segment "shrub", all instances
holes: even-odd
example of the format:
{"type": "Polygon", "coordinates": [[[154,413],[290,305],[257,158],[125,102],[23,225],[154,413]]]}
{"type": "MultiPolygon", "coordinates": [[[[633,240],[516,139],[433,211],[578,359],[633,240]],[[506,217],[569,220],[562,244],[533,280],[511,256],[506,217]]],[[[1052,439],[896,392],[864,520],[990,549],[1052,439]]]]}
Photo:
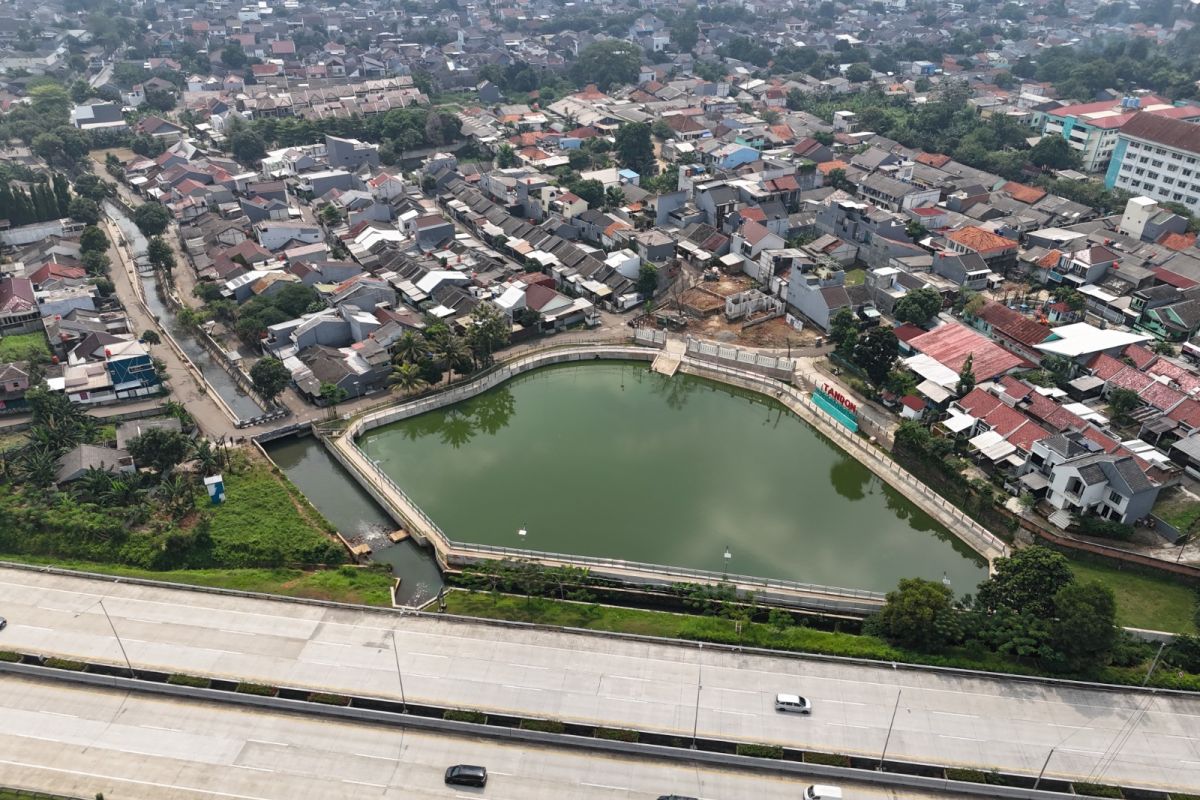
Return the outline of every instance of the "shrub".
{"type": "Polygon", "coordinates": [[[86,663],[73,660],[58,658],[47,658],[43,665],[49,667],[56,669],[75,671],[83,671],[86,667],[86,663]]]}
{"type": "Polygon", "coordinates": [[[1118,787],[1108,785],[1085,783],[1074,783],[1072,785],[1076,794],[1092,797],[1111,798],[1116,798],[1119,800],[1124,797],[1121,791],[1118,787]]]}
{"type": "Polygon", "coordinates": [[[638,743],[640,736],[639,732],[634,730],[597,727],[594,732],[594,737],[598,739],[602,739],[618,741],[630,743],[638,743]]]}
{"type": "Polygon", "coordinates": [[[564,723],[554,720],[526,719],[522,719],[518,727],[523,730],[544,732],[546,733],[559,734],[563,733],[565,729],[564,723]]]}
{"type": "Polygon", "coordinates": [[[738,744],[736,748],[736,754],[742,756],[773,759],[781,760],[784,755],[784,750],[782,746],[754,744],[738,744]]]}
{"type": "Polygon", "coordinates": [[[276,695],[279,690],[275,687],[252,683],[239,683],[234,691],[241,693],[259,696],[272,697],[276,695]]]}
{"type": "Polygon", "coordinates": [[[803,756],[804,763],[808,763],[836,767],[851,767],[850,757],[842,754],[834,754],[815,752],[805,752],[803,756]]]}
{"type": "Polygon", "coordinates": [[[0,651],[0,661],[15,663],[20,661],[22,657],[20,654],[9,651],[0,651]]]}
{"type": "Polygon", "coordinates": [[[1118,522],[1104,519],[1089,514],[1075,518],[1081,533],[1089,536],[1126,541],[1132,539],[1135,531],[1133,526],[1118,522]]]}
{"type": "Polygon", "coordinates": [[[1006,785],[1005,779],[996,772],[985,772],[980,770],[961,768],[947,768],[945,772],[947,780],[993,785],[1006,785]]]}
{"type": "Polygon", "coordinates": [[[198,688],[209,688],[211,685],[211,680],[203,677],[175,673],[168,676],[167,683],[173,685],[186,686],[198,688]]]}
{"type": "Polygon", "coordinates": [[[343,695],[327,693],[314,692],[308,695],[308,701],[318,703],[341,706],[349,705],[350,701],[349,697],[343,695]]]}
{"type": "Polygon", "coordinates": [[[443,713],[443,719],[451,721],[465,722],[479,724],[487,724],[488,720],[487,715],[476,711],[449,709],[443,713]]]}

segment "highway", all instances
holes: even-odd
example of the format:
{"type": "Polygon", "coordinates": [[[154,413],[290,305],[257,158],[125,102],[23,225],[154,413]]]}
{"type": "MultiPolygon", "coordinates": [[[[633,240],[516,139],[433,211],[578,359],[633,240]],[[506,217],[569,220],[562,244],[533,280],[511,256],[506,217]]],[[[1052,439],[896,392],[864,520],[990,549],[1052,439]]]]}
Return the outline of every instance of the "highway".
{"type": "MultiPolygon", "coordinates": [[[[655,798],[664,793],[685,793],[707,800],[795,800],[810,780],[586,753],[572,749],[505,745],[488,740],[436,735],[377,725],[314,718],[3,676],[0,680],[0,785],[82,797],[169,798],[173,800],[295,800],[299,798],[462,798],[530,800],[655,798]],[[444,769],[455,763],[480,764],[490,770],[487,789],[444,786],[444,769]]],[[[849,797],[881,800],[900,796],[885,787],[839,782],[849,797]]],[[[904,798],[950,797],[904,791],[904,798]]]]}
{"type": "Polygon", "coordinates": [[[123,664],[121,651],[103,612],[107,611],[131,661],[141,667],[400,699],[402,681],[406,700],[557,719],[733,739],[872,756],[880,755],[894,714],[894,728],[887,745],[887,757],[1037,774],[1049,756],[1046,776],[1200,791],[1200,698],[1182,698],[795,658],[756,655],[564,633],[204,593],[0,568],[0,612],[10,624],[0,635],[0,649],[63,655],[123,664]],[[776,692],[807,694],[815,706],[811,717],[776,713],[771,703],[776,692]],[[393,636],[401,665],[398,677],[393,636]]]}

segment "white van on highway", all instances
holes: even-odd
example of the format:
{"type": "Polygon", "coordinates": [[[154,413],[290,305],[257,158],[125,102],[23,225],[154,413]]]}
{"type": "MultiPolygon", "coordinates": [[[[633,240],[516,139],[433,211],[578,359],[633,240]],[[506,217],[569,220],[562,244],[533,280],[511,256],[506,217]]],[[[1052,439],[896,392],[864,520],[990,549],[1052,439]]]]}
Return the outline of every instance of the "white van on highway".
{"type": "Polygon", "coordinates": [[[842,790],[838,787],[823,785],[810,785],[804,795],[807,800],[842,800],[842,790]]]}

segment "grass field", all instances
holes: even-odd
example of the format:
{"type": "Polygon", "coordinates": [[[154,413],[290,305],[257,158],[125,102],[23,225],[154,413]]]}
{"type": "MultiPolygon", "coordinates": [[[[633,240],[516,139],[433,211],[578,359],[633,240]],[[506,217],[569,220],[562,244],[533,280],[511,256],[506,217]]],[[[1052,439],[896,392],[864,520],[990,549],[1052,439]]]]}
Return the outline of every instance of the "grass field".
{"type": "Polygon", "coordinates": [[[394,579],[385,572],[361,567],[347,566],[324,570],[276,569],[222,569],[155,571],[115,565],[37,557],[20,557],[20,561],[88,572],[196,586],[201,586],[357,604],[387,607],[391,605],[390,588],[394,579]]]}
{"type": "Polygon", "coordinates": [[[217,563],[225,564],[300,563],[322,562],[321,552],[332,544],[332,526],[312,508],[295,487],[269,465],[256,460],[226,478],[226,502],[211,508],[205,494],[199,502],[212,511],[212,535],[217,563]]]}
{"type": "Polygon", "coordinates": [[[845,285],[862,285],[865,281],[865,270],[861,268],[858,268],[845,271],[845,285]]]}
{"type": "Polygon", "coordinates": [[[1117,599],[1117,620],[1119,625],[1178,633],[1197,633],[1193,618],[1197,601],[1196,591],[1180,582],[1098,564],[1071,560],[1069,565],[1079,580],[1096,580],[1113,589],[1117,599]]]}
{"type": "Polygon", "coordinates": [[[7,363],[27,359],[30,352],[37,351],[49,357],[50,351],[47,339],[43,333],[36,332],[25,334],[17,334],[0,337],[0,363],[7,363]]]}

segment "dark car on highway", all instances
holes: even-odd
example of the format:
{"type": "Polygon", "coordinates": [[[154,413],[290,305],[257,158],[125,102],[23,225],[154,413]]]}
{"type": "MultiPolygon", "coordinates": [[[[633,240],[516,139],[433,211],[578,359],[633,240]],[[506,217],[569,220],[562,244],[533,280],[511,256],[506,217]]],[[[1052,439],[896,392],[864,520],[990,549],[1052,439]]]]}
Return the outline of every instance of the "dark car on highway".
{"type": "Polygon", "coordinates": [[[457,765],[448,768],[445,774],[445,783],[451,785],[483,787],[487,784],[487,772],[485,767],[469,765],[457,765]]]}

